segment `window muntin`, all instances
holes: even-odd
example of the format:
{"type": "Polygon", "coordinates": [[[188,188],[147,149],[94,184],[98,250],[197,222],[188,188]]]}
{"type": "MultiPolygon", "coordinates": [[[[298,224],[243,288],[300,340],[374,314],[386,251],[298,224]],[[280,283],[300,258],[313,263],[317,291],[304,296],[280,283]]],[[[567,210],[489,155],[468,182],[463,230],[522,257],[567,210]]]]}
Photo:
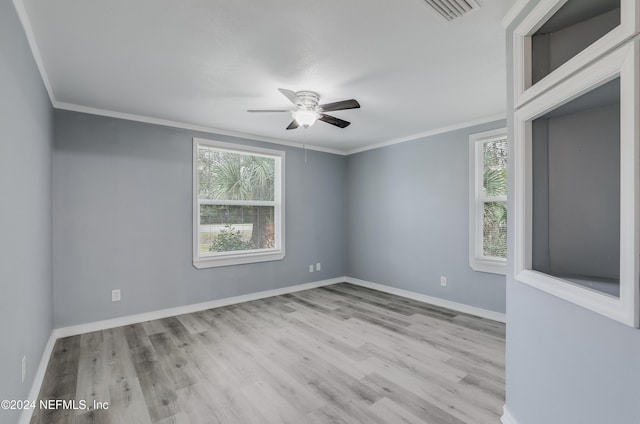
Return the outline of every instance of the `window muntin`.
{"type": "Polygon", "coordinates": [[[470,264],[473,269],[479,271],[505,274],[507,247],[507,145],[506,130],[502,129],[478,134],[474,134],[470,138],[470,264]]]}
{"type": "Polygon", "coordinates": [[[204,140],[194,139],[194,266],[201,268],[283,259],[284,255],[283,200],[283,184],[284,152],[204,140]]]}
{"type": "Polygon", "coordinates": [[[507,218],[506,201],[507,179],[507,146],[506,137],[500,137],[480,141],[483,153],[482,173],[483,185],[482,195],[479,200],[483,205],[483,226],[482,253],[484,257],[506,258],[506,234],[507,218]]]}

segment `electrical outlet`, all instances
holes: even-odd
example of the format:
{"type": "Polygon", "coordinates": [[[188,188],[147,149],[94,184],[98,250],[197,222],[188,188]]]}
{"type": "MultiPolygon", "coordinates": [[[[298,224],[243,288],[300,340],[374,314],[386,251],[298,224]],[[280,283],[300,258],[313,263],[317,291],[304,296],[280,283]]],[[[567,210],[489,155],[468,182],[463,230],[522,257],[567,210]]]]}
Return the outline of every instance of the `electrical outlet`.
{"type": "Polygon", "coordinates": [[[441,276],[440,279],[440,284],[442,287],[446,287],[447,285],[447,278],[445,276],[441,276]]]}
{"type": "Polygon", "coordinates": [[[24,383],[26,375],[26,361],[27,359],[25,354],[22,359],[22,372],[21,370],[22,376],[22,383],[24,383]]]}
{"type": "Polygon", "coordinates": [[[112,302],[117,302],[121,300],[121,293],[120,289],[115,289],[113,290],[112,291],[112,302]]]}
{"type": "Polygon", "coordinates": [[[316,263],[315,268],[316,271],[320,271],[321,269],[321,263],[317,262],[319,263],[316,263]]]}
{"type": "Polygon", "coordinates": [[[309,266],[309,271],[310,273],[314,272],[314,265],[312,264],[310,265],[309,266]]]}

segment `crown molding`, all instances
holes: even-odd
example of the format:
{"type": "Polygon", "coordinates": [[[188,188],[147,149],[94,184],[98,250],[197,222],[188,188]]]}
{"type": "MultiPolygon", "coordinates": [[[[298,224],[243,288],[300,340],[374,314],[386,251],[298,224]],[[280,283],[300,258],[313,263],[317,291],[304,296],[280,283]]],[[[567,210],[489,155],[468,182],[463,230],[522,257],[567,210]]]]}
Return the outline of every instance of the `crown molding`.
{"type": "MultiPolygon", "coordinates": [[[[52,105],[56,109],[72,111],[108,117],[153,124],[176,128],[228,136],[310,150],[345,156],[365,151],[402,143],[455,130],[500,120],[506,118],[505,114],[491,116],[439,128],[350,150],[344,150],[297,142],[294,142],[247,133],[225,130],[218,128],[152,117],[109,110],[71,103],[57,101],[54,94],[49,78],[46,72],[40,52],[23,0],[12,0],[26,35],[31,51],[52,105]]],[[[505,17],[509,16],[519,3],[526,4],[529,0],[519,0],[505,17]]],[[[523,4],[518,11],[523,8],[523,4]]]]}
{"type": "Polygon", "coordinates": [[[50,81],[45,70],[43,62],[29,18],[26,9],[22,0],[12,0],[19,19],[22,25],[35,62],[50,100],[52,104],[55,103],[55,99],[50,81]]]}
{"type": "Polygon", "coordinates": [[[458,123],[428,131],[399,138],[367,146],[346,151],[346,154],[349,155],[375,149],[412,141],[427,137],[449,132],[474,126],[493,122],[506,119],[506,115],[500,114],[477,119],[475,120],[458,123]]]}
{"type": "Polygon", "coordinates": [[[54,108],[58,109],[84,113],[121,119],[164,126],[175,128],[216,134],[269,143],[335,154],[340,155],[346,155],[345,151],[319,146],[288,141],[246,133],[224,130],[218,128],[186,123],[141,115],[120,112],[63,102],[52,101],[54,108]]]}

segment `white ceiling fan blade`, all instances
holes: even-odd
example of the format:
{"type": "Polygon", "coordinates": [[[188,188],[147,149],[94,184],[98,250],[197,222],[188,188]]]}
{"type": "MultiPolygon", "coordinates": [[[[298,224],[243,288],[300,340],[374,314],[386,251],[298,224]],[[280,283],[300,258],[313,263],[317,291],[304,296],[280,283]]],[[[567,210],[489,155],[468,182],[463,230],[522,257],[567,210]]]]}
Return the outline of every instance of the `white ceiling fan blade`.
{"type": "Polygon", "coordinates": [[[292,91],[287,89],[279,88],[277,89],[295,105],[299,107],[304,106],[302,101],[298,97],[295,92],[292,91]]]}

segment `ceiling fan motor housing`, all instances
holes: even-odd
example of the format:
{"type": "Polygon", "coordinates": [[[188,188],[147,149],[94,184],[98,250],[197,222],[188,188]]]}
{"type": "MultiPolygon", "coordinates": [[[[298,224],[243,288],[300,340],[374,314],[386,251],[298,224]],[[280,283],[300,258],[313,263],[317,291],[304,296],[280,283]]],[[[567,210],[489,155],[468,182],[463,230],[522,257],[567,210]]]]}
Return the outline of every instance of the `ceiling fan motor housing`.
{"type": "Polygon", "coordinates": [[[306,129],[310,127],[320,116],[318,111],[319,95],[318,93],[310,91],[299,91],[295,93],[299,100],[298,109],[292,112],[293,119],[306,129]]]}
{"type": "Polygon", "coordinates": [[[248,110],[248,112],[290,112],[292,116],[293,120],[286,129],[291,130],[300,127],[308,128],[318,120],[340,128],[345,128],[350,125],[350,122],[344,120],[327,114],[325,112],[337,111],[342,110],[360,108],[360,104],[354,99],[346,100],[319,105],[319,101],[320,97],[318,93],[311,91],[302,91],[294,92],[287,89],[279,88],[278,90],[292,103],[296,106],[296,110],[248,110]]]}
{"type": "Polygon", "coordinates": [[[302,103],[302,106],[307,110],[316,110],[319,102],[320,97],[318,93],[310,91],[299,91],[295,93],[302,103]]]}

